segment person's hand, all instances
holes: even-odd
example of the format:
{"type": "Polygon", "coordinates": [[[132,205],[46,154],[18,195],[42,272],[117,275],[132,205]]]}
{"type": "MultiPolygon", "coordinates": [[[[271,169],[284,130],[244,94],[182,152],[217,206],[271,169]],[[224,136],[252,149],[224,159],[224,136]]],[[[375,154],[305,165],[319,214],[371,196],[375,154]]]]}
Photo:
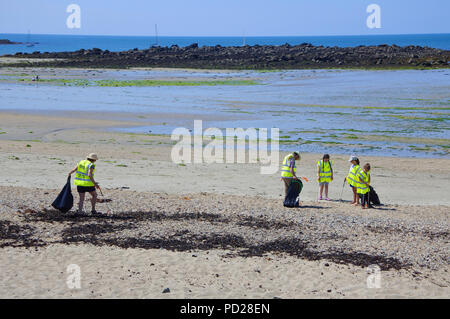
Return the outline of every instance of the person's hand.
{"type": "Polygon", "coordinates": [[[297,176],[293,176],[293,179],[298,180],[298,177],[297,176]]]}
{"type": "Polygon", "coordinates": [[[98,183],[95,183],[95,188],[100,189],[100,187],[98,183]]]}
{"type": "Polygon", "coordinates": [[[333,181],[333,176],[331,176],[331,181],[333,181]]]}

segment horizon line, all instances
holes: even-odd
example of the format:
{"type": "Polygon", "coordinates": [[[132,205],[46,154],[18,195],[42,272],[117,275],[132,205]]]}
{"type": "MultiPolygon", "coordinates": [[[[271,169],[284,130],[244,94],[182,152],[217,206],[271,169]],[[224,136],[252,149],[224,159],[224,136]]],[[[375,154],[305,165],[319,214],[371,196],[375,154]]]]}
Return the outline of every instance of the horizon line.
{"type": "MultiPolygon", "coordinates": [[[[242,38],[271,37],[280,37],[278,38],[287,37],[340,37],[363,36],[376,36],[417,35],[450,35],[450,32],[436,33],[394,33],[372,34],[341,34],[319,35],[220,35],[216,36],[212,35],[158,35],[158,37],[167,37],[190,38],[194,37],[205,38],[211,37],[218,38],[226,38],[235,37],[242,38]]],[[[94,36],[117,37],[155,37],[155,35],[140,35],[100,34],[71,34],[49,33],[30,33],[30,35],[45,35],[68,36],[94,36]]],[[[28,35],[28,33],[0,33],[6,35],[28,35]]]]}

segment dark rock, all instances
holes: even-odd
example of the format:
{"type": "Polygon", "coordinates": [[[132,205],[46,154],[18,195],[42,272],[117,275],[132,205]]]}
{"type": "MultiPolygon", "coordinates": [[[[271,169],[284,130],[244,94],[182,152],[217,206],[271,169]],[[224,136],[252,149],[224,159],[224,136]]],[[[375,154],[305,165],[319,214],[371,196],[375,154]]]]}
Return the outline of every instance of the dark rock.
{"type": "Polygon", "coordinates": [[[22,44],[22,42],[14,42],[7,39],[0,39],[0,45],[3,44],[22,44]]]}
{"type": "MultiPolygon", "coordinates": [[[[450,51],[411,46],[405,47],[383,45],[350,47],[345,48],[316,46],[308,43],[292,46],[287,44],[280,46],[253,46],[223,47],[219,45],[198,47],[197,42],[183,48],[173,45],[169,47],[154,47],[144,50],[133,49],[121,52],[110,52],[96,48],[89,50],[80,50],[73,52],[42,53],[36,52],[30,55],[34,58],[54,58],[67,59],[63,61],[59,60],[32,63],[34,66],[51,67],[110,67],[114,68],[129,67],[189,67],[193,68],[260,69],[270,68],[289,69],[299,69],[319,67],[352,67],[356,66],[365,67],[397,67],[411,65],[417,65],[441,67],[448,67],[450,58],[450,51]]],[[[16,57],[26,57],[30,54],[15,54],[16,57]]]]}
{"type": "Polygon", "coordinates": [[[189,49],[187,50],[192,49],[197,49],[198,47],[198,43],[194,43],[190,45],[185,47],[185,49],[189,49]]]}
{"type": "Polygon", "coordinates": [[[162,292],[163,293],[170,293],[170,289],[169,288],[165,288],[162,292]]]}

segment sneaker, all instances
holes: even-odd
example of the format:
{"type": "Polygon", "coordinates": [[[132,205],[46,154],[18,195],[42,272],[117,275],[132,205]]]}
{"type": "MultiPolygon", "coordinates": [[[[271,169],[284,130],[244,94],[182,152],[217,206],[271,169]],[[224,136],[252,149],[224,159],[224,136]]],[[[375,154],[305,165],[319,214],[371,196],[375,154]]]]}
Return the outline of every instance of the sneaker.
{"type": "Polygon", "coordinates": [[[318,199],[318,200],[322,200],[323,199],[321,195],[318,199]]]}
{"type": "Polygon", "coordinates": [[[326,201],[330,201],[330,198],[326,197],[325,199],[326,201]]]}

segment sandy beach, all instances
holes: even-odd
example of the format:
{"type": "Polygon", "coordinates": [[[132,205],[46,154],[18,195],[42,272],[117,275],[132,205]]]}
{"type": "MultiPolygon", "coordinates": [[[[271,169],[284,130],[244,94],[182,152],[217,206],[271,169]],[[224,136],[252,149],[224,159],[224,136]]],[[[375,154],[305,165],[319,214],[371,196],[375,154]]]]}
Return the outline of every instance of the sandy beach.
{"type": "MultiPolygon", "coordinates": [[[[136,303],[146,312],[172,318],[230,317],[287,318],[304,315],[311,304],[311,313],[350,314],[349,299],[368,299],[371,310],[381,299],[412,299],[402,312],[420,307],[420,299],[450,300],[450,18],[450,1],[279,1],[275,2],[226,1],[54,1],[25,0],[6,2],[0,11],[0,293],[0,300],[12,299],[12,311],[36,308],[16,306],[21,299],[55,300],[110,299],[115,305],[98,307],[103,315],[119,308],[137,312],[136,303]],[[123,308],[120,299],[145,299],[123,308]]],[[[84,306],[76,309],[91,314],[84,306]]]]}
{"type": "MultiPolygon", "coordinates": [[[[259,164],[174,164],[169,156],[174,142],[167,136],[113,132],[108,128],[132,126],[132,122],[122,118],[106,119],[74,112],[60,115],[7,112],[1,112],[0,159],[5,165],[0,182],[0,265],[0,297],[55,298],[275,298],[449,298],[448,254],[450,199],[450,158],[428,159],[361,156],[361,162],[371,162],[373,183],[384,205],[368,211],[350,205],[351,191],[347,186],[344,190],[343,201],[339,201],[343,179],[348,171],[348,154],[331,154],[336,177],[330,187],[331,202],[317,201],[316,164],[322,154],[303,153],[299,165],[299,175],[309,178],[301,194],[302,208],[289,209],[282,206],[283,186],[278,174],[261,176],[259,164]],[[67,173],[87,154],[94,151],[100,155],[95,174],[109,202],[98,203],[98,211],[114,210],[111,216],[88,216],[56,213],[50,205],[66,181],[67,173]],[[81,272],[81,289],[69,289],[66,283],[69,264],[79,265],[81,272]],[[381,288],[367,288],[368,268],[371,264],[380,267],[381,288]],[[161,293],[168,287],[171,293],[161,293]]],[[[73,187],[75,204],[79,197],[73,187]]]]}

